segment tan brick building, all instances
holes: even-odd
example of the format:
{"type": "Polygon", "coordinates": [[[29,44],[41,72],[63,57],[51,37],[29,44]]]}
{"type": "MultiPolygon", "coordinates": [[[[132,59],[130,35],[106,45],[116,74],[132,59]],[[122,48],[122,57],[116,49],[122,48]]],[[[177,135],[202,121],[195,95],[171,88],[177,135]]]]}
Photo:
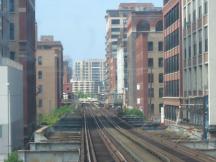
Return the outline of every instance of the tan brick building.
{"type": "Polygon", "coordinates": [[[144,110],[144,114],[150,118],[154,117],[159,120],[160,114],[160,109],[163,104],[163,98],[162,100],[163,94],[163,28],[162,13],[162,9],[158,8],[153,8],[149,11],[145,11],[133,12],[130,15],[128,23],[132,25],[129,26],[129,32],[136,33],[135,46],[135,54],[133,58],[135,62],[134,67],[135,74],[134,80],[136,88],[135,98],[137,107],[144,110]]]}
{"type": "Polygon", "coordinates": [[[38,41],[37,46],[36,56],[37,58],[36,68],[37,72],[37,77],[36,81],[37,85],[37,115],[39,116],[42,114],[47,114],[54,110],[55,108],[59,107],[61,102],[63,91],[63,47],[60,41],[54,41],[53,37],[51,36],[42,36],[40,41],[38,41]]]}

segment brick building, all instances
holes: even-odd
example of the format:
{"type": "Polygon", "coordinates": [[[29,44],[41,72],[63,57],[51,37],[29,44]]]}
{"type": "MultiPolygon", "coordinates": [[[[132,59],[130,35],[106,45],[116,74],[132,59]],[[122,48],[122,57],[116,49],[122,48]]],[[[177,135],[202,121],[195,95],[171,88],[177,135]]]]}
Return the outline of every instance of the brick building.
{"type": "Polygon", "coordinates": [[[9,30],[10,28],[9,35],[9,58],[20,63],[23,65],[23,81],[24,89],[23,87],[24,101],[24,125],[25,127],[24,132],[26,138],[31,136],[34,130],[36,123],[36,93],[35,70],[35,48],[36,44],[35,42],[36,38],[35,35],[36,33],[35,28],[36,24],[35,17],[35,0],[12,0],[8,2],[9,16],[10,23],[9,21],[9,30]]]}
{"type": "Polygon", "coordinates": [[[150,10],[146,11],[132,12],[129,17],[129,23],[133,22],[128,30],[136,33],[135,46],[134,50],[135,50],[134,60],[135,62],[134,68],[135,72],[135,76],[134,80],[136,88],[136,92],[135,96],[136,102],[136,107],[144,110],[144,114],[150,118],[154,118],[159,119],[160,115],[160,108],[162,107],[163,101],[162,96],[163,98],[163,33],[162,8],[153,8],[150,10]]]}
{"type": "Polygon", "coordinates": [[[182,24],[181,9],[181,0],[168,0],[170,1],[165,0],[164,3],[163,13],[164,21],[164,76],[164,106],[166,122],[170,123],[170,122],[174,121],[175,122],[177,118],[178,113],[182,103],[183,89],[183,84],[182,61],[182,42],[181,44],[182,27],[181,22],[182,24]]]}
{"type": "Polygon", "coordinates": [[[53,37],[54,36],[42,36],[40,41],[38,41],[37,46],[36,56],[37,60],[36,68],[37,72],[37,77],[36,81],[37,85],[37,115],[38,117],[43,114],[47,114],[51,112],[55,109],[60,106],[63,93],[63,47],[60,41],[55,41],[53,37]]]}

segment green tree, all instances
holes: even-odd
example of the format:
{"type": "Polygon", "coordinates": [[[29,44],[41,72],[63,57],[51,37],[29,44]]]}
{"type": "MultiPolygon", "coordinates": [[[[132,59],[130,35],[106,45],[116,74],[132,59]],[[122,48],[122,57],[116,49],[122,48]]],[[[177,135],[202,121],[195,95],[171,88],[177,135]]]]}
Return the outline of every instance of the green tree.
{"type": "Polygon", "coordinates": [[[4,160],[4,162],[24,162],[21,160],[19,160],[17,152],[14,152],[9,155],[7,160],[4,160]]]}

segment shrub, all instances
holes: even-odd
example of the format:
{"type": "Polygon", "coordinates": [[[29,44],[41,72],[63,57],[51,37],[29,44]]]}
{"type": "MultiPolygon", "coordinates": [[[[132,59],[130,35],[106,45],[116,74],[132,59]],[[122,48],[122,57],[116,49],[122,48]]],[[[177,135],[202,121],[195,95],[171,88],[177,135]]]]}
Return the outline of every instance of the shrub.
{"type": "Polygon", "coordinates": [[[9,155],[7,160],[4,160],[4,162],[24,162],[21,160],[19,160],[17,152],[14,152],[9,155]]]}
{"type": "Polygon", "coordinates": [[[46,125],[51,126],[55,124],[65,115],[72,112],[73,110],[73,108],[68,106],[65,106],[58,108],[54,110],[54,111],[47,115],[42,115],[40,118],[40,122],[39,120],[40,125],[46,125]]]}
{"type": "Polygon", "coordinates": [[[133,116],[140,117],[144,117],[144,113],[140,110],[136,108],[132,108],[134,109],[125,109],[123,112],[123,116],[133,116]]]}

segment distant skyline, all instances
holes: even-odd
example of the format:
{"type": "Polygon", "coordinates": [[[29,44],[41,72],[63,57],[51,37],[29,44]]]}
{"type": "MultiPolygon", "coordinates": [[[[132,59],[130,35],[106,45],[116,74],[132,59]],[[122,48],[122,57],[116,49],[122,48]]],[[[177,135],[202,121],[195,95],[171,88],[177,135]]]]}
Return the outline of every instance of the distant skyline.
{"type": "Polygon", "coordinates": [[[106,24],[105,19],[106,9],[117,9],[120,2],[121,3],[137,2],[140,3],[153,3],[157,7],[162,7],[162,0],[154,0],[154,3],[150,0],[139,0],[133,1],[127,0],[123,1],[117,0],[93,0],[89,1],[79,0],[78,1],[74,0],[36,0],[36,15],[38,27],[38,40],[41,35],[53,35],[55,39],[61,41],[64,47],[64,55],[68,56],[74,60],[87,59],[93,59],[97,58],[101,59],[105,58],[105,26],[106,24]]]}

